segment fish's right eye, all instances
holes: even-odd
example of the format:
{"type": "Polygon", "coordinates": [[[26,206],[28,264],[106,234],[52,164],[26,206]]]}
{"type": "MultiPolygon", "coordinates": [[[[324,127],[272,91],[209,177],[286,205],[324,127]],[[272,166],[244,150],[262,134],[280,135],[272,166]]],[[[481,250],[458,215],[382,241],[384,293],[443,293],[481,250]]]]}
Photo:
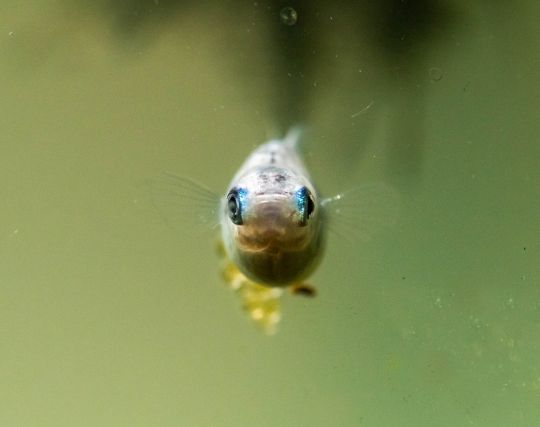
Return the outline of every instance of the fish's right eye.
{"type": "Polygon", "coordinates": [[[227,199],[227,209],[229,217],[234,224],[239,225],[243,225],[242,215],[241,194],[239,194],[238,190],[234,189],[229,192],[227,199]]]}

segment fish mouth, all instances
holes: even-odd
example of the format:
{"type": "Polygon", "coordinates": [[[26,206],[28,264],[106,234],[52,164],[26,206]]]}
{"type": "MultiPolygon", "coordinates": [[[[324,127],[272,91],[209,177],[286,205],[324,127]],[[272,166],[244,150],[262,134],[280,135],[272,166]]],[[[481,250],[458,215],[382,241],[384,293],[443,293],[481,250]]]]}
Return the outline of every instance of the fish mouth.
{"type": "Polygon", "coordinates": [[[243,226],[237,227],[237,241],[240,247],[246,250],[281,250],[285,249],[290,250],[299,250],[305,246],[308,234],[306,228],[300,226],[295,209],[290,204],[288,200],[274,201],[261,200],[252,209],[252,211],[243,226]]]}
{"type": "Polygon", "coordinates": [[[307,238],[306,233],[288,233],[283,228],[269,227],[265,228],[247,227],[243,227],[237,231],[236,239],[239,249],[247,251],[267,251],[272,252],[286,250],[290,251],[299,250],[306,246],[307,238]]]}

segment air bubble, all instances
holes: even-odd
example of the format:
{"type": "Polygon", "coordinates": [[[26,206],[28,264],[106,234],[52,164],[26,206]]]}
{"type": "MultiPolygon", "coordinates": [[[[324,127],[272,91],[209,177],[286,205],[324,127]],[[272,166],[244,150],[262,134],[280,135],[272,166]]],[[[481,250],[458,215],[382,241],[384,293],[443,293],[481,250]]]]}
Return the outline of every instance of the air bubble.
{"type": "Polygon", "coordinates": [[[290,26],[295,25],[298,19],[298,15],[296,10],[294,8],[290,7],[285,7],[281,9],[280,14],[280,19],[282,23],[282,24],[290,26]]]}

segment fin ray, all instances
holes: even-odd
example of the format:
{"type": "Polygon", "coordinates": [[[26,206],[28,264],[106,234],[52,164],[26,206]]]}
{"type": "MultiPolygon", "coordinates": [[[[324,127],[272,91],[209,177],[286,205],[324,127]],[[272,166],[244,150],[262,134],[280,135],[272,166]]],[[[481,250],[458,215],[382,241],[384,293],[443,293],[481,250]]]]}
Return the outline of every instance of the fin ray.
{"type": "Polygon", "coordinates": [[[176,175],[169,172],[165,172],[149,181],[147,187],[151,201],[160,215],[170,227],[182,233],[191,232],[195,230],[200,231],[211,230],[217,226],[219,222],[218,214],[219,204],[219,196],[203,185],[189,178],[176,175]]]}
{"type": "Polygon", "coordinates": [[[321,204],[327,212],[329,219],[329,229],[339,236],[346,236],[351,237],[355,240],[368,241],[378,232],[393,225],[397,221],[399,209],[399,197],[396,190],[383,183],[374,183],[361,186],[322,200],[321,204]]]}

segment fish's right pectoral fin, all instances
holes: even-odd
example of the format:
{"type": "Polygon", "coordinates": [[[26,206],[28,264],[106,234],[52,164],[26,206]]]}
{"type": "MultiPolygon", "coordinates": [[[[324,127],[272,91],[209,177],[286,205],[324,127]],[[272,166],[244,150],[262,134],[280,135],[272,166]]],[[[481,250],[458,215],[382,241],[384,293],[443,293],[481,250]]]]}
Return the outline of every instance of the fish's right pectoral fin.
{"type": "Polygon", "coordinates": [[[311,298],[316,296],[317,294],[316,288],[308,284],[304,283],[299,283],[301,284],[295,284],[290,286],[289,289],[292,294],[311,298]]]}
{"type": "Polygon", "coordinates": [[[188,233],[209,231],[215,229],[219,223],[218,213],[220,197],[203,185],[189,178],[176,175],[170,172],[165,172],[146,182],[144,186],[152,203],[160,215],[170,227],[182,233],[188,233]]]}

